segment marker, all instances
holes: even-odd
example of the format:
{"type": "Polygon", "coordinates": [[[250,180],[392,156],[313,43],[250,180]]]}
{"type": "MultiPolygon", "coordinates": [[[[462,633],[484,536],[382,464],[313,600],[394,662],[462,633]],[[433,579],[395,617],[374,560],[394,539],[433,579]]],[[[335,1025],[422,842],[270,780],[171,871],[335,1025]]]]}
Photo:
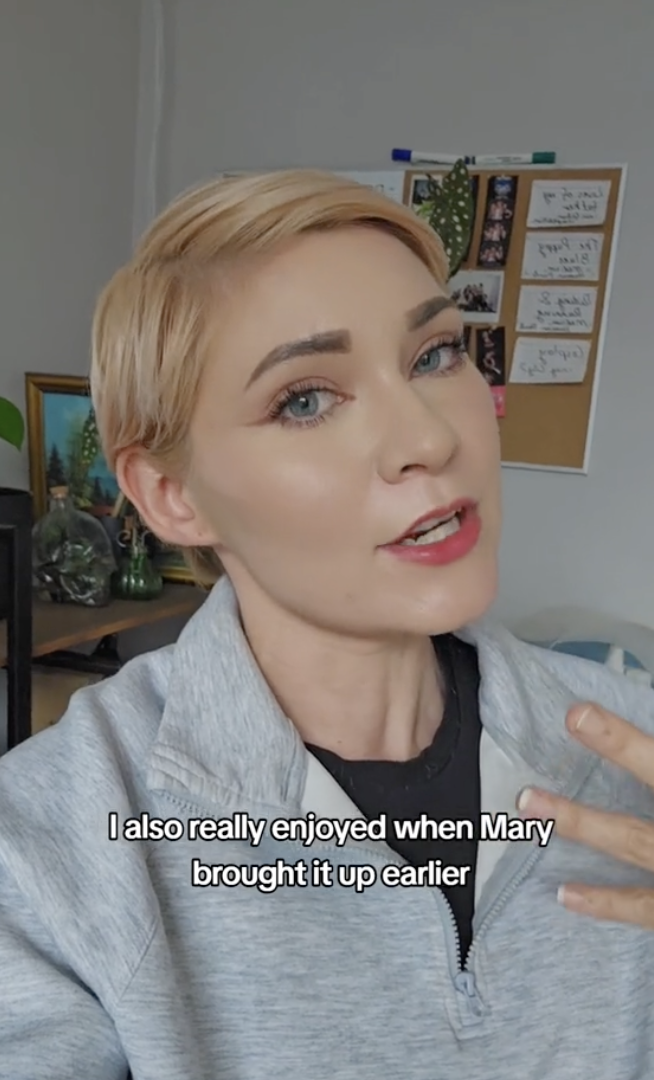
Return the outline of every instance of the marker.
{"type": "Polygon", "coordinates": [[[458,161],[463,160],[466,165],[486,165],[493,166],[498,165],[555,164],[557,155],[553,152],[536,152],[524,154],[485,155],[467,156],[408,150],[409,149],[392,149],[392,160],[412,163],[428,163],[448,165],[453,165],[458,161]]]}

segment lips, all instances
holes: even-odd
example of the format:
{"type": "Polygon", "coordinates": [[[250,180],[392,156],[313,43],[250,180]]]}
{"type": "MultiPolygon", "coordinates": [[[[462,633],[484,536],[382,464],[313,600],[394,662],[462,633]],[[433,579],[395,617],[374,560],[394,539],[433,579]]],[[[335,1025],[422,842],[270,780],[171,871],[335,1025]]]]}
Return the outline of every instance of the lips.
{"type": "Polygon", "coordinates": [[[467,511],[477,506],[473,500],[465,498],[458,500],[447,506],[430,510],[417,519],[399,536],[385,545],[398,544],[410,537],[426,531],[451,518],[456,514],[462,515],[467,511]]]}

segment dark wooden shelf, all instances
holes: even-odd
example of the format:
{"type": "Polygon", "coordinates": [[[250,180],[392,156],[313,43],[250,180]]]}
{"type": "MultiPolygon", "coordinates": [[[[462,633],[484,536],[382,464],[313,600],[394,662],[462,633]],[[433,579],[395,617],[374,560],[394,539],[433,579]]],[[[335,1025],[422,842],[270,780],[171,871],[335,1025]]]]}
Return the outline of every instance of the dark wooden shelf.
{"type": "MultiPolygon", "coordinates": [[[[206,591],[189,584],[166,583],[162,596],[150,601],[114,600],[104,608],[85,607],[80,605],[51,603],[34,598],[32,608],[32,658],[37,658],[127,630],[179,615],[192,615],[201,605],[206,597],[206,591]]],[[[0,667],[7,663],[7,622],[0,620],[0,667]]]]}

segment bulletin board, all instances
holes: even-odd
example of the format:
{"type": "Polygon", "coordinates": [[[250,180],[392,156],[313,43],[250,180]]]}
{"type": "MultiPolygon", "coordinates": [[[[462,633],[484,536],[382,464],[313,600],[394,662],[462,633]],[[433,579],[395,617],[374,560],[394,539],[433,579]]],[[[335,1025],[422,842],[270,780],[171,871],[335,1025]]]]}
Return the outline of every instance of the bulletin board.
{"type": "MultiPolygon", "coordinates": [[[[474,228],[468,253],[460,272],[452,278],[449,285],[463,312],[469,354],[491,385],[499,421],[503,464],[518,467],[587,472],[607,312],[625,182],[626,166],[561,168],[549,166],[507,170],[470,168],[475,204],[474,228]]],[[[429,173],[415,169],[405,172],[401,185],[395,180],[396,197],[420,213],[428,197],[426,175],[438,180],[448,169],[432,166],[429,173]]]]}
{"type": "MultiPolygon", "coordinates": [[[[588,471],[599,378],[626,177],[626,165],[612,166],[469,168],[475,207],[474,226],[466,259],[448,285],[462,310],[468,351],[492,389],[500,431],[503,466],[581,473],[588,471]]],[[[429,193],[427,179],[439,181],[450,167],[432,165],[426,168],[334,171],[373,188],[427,216],[429,193]]]]}

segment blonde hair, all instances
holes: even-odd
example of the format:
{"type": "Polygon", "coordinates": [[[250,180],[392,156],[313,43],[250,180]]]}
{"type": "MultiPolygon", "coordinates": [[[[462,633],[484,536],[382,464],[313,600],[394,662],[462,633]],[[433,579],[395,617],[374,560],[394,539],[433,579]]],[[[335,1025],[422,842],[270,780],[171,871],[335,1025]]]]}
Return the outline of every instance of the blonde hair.
{"type": "MultiPolygon", "coordinates": [[[[112,473],[120,453],[135,446],[145,451],[151,461],[169,475],[183,475],[188,453],[188,437],[204,367],[207,337],[216,313],[210,290],[218,269],[226,273],[249,256],[268,254],[284,242],[307,233],[355,225],[375,227],[395,236],[417,255],[443,288],[448,279],[448,266],[441,240],[412,210],[363,185],[327,172],[291,170],[221,179],[182,194],[154,222],[139,242],[131,260],[114,275],[99,297],[93,321],[92,339],[91,392],[103,454],[112,473]]],[[[212,548],[182,548],[183,555],[197,582],[208,586],[222,574],[221,562],[212,548]]]]}

